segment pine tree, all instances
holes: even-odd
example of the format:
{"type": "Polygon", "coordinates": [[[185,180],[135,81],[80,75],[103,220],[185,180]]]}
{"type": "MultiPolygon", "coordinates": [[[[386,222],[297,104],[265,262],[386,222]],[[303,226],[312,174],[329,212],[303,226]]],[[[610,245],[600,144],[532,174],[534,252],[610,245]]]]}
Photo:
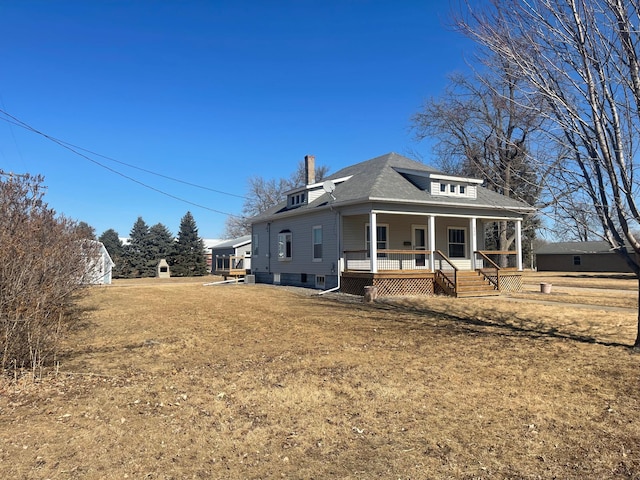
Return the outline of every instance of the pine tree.
{"type": "Polygon", "coordinates": [[[207,266],[204,251],[204,244],[202,240],[198,235],[198,231],[196,223],[191,213],[187,212],[181,220],[180,229],[175,247],[175,254],[172,259],[171,266],[172,275],[179,276],[201,276],[207,274],[207,266]]]}
{"type": "Polygon", "coordinates": [[[112,271],[112,276],[115,278],[121,278],[125,276],[126,272],[125,248],[117,232],[113,229],[108,229],[100,235],[98,239],[105,247],[115,265],[112,271]]]}
{"type": "Polygon", "coordinates": [[[154,259],[156,265],[162,259],[167,259],[168,262],[175,252],[175,243],[173,235],[167,227],[161,223],[158,223],[150,228],[148,242],[150,251],[149,254],[150,258],[154,259]]]}
{"type": "Polygon", "coordinates": [[[125,248],[128,272],[128,278],[152,277],[155,276],[155,264],[150,243],[149,228],[142,218],[139,216],[130,233],[130,242],[125,248]]]}
{"type": "Polygon", "coordinates": [[[95,228],[91,226],[87,223],[83,221],[79,221],[75,227],[76,233],[83,238],[92,240],[96,240],[95,228]]]}

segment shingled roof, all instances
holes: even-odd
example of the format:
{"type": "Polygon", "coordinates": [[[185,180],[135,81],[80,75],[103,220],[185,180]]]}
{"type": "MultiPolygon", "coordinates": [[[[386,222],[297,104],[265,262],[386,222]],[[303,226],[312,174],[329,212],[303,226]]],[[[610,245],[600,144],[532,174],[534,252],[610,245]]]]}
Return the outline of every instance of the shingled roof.
{"type": "MultiPolygon", "coordinates": [[[[466,206],[478,208],[494,208],[528,213],[534,210],[531,206],[517,200],[504,196],[480,186],[477,189],[477,199],[458,197],[434,196],[429,191],[419,187],[412,178],[429,174],[444,174],[441,172],[424,164],[395,153],[389,153],[378,157],[346,167],[323,179],[336,181],[336,188],[333,194],[333,199],[325,193],[311,203],[295,207],[296,213],[301,213],[325,204],[331,200],[333,206],[346,205],[373,201],[399,203],[466,206]],[[348,181],[338,182],[337,181],[346,177],[350,177],[348,181]]],[[[281,212],[290,211],[285,201],[254,219],[258,220],[281,212]]]]}
{"type": "MultiPolygon", "coordinates": [[[[608,242],[604,241],[587,241],[585,242],[560,242],[545,244],[535,251],[536,255],[556,255],[571,254],[575,255],[594,254],[601,254],[616,253],[608,242]]],[[[629,252],[634,252],[630,247],[626,247],[629,252]]]]}

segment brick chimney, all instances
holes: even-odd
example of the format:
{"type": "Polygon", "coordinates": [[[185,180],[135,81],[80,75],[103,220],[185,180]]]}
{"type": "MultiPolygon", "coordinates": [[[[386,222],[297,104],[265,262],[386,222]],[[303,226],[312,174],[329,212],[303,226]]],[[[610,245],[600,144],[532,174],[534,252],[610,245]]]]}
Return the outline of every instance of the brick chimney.
{"type": "Polygon", "coordinates": [[[315,184],[315,157],[312,155],[305,155],[305,167],[306,185],[315,184]]]}

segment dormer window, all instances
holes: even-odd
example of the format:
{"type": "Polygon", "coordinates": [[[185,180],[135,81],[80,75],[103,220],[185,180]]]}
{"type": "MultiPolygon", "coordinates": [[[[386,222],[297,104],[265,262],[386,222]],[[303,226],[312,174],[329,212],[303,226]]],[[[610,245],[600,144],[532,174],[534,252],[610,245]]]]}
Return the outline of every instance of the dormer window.
{"type": "Polygon", "coordinates": [[[436,183],[437,193],[439,190],[439,194],[445,196],[456,196],[469,197],[473,198],[474,196],[475,185],[470,186],[457,183],[444,182],[440,182],[436,183]]]}
{"type": "Polygon", "coordinates": [[[303,193],[299,193],[290,195],[289,200],[289,205],[292,206],[296,206],[304,204],[306,201],[306,194],[304,191],[303,193]]]}

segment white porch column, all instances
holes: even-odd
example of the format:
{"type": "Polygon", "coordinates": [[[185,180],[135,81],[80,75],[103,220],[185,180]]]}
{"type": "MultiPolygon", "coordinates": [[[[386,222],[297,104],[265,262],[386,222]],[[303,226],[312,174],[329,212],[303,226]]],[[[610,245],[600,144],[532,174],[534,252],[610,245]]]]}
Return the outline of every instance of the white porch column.
{"type": "Polygon", "coordinates": [[[372,273],[377,273],[377,217],[376,213],[372,211],[370,214],[370,261],[371,265],[370,269],[372,273]]]}
{"type": "Polygon", "coordinates": [[[523,271],[522,254],[522,234],[521,229],[522,221],[517,219],[516,224],[516,251],[517,265],[518,271],[523,271]]]}
{"type": "Polygon", "coordinates": [[[478,250],[477,245],[477,219],[473,216],[469,221],[470,243],[471,270],[476,270],[476,257],[474,252],[478,250]]]}
{"type": "Polygon", "coordinates": [[[428,218],[428,250],[431,251],[430,260],[430,270],[435,273],[435,253],[436,247],[435,238],[435,217],[431,215],[428,218]]]}

